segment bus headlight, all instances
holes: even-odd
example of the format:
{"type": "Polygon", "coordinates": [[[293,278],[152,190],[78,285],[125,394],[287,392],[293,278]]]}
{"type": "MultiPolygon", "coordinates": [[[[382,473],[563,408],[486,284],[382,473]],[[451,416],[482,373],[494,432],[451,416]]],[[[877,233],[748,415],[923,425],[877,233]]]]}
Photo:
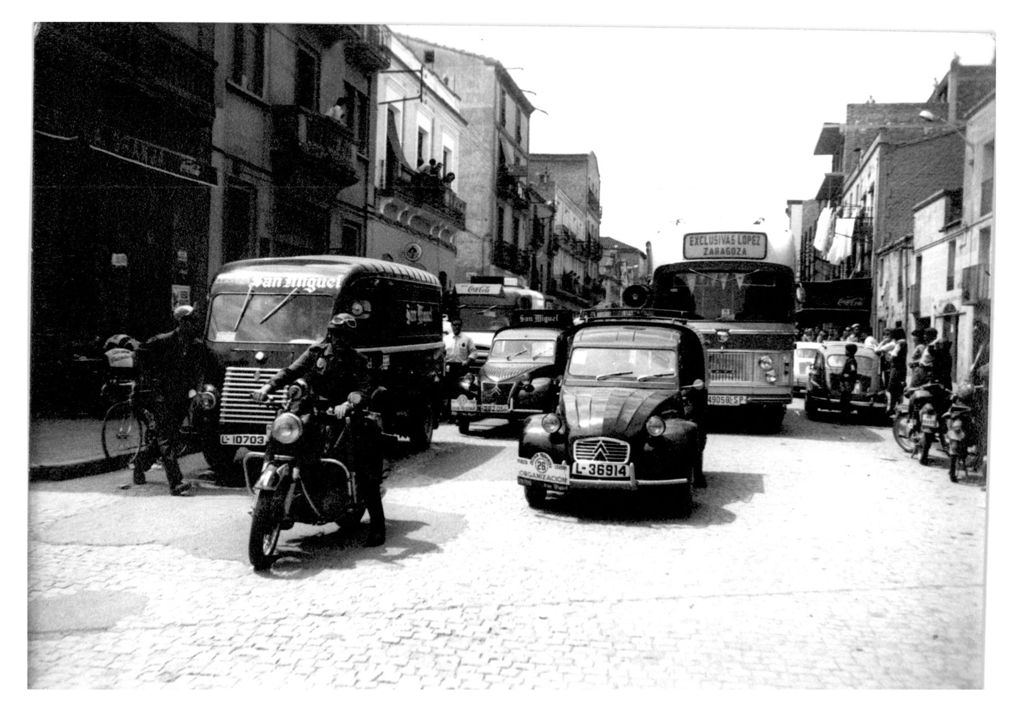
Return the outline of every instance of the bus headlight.
{"type": "Polygon", "coordinates": [[[664,434],[666,427],[664,420],[659,416],[653,414],[646,422],[645,426],[649,435],[653,437],[659,437],[664,434]]]}
{"type": "Polygon", "coordinates": [[[557,414],[549,413],[544,415],[541,422],[542,427],[546,433],[552,434],[558,431],[561,427],[561,419],[557,414]]]}
{"type": "Polygon", "coordinates": [[[302,423],[299,417],[291,413],[282,413],[276,417],[272,425],[271,431],[271,435],[274,439],[283,444],[290,444],[295,442],[302,434],[302,423]]]}
{"type": "Polygon", "coordinates": [[[774,364],[772,359],[769,355],[764,355],[759,358],[758,363],[761,369],[766,371],[772,368],[774,364]]]}

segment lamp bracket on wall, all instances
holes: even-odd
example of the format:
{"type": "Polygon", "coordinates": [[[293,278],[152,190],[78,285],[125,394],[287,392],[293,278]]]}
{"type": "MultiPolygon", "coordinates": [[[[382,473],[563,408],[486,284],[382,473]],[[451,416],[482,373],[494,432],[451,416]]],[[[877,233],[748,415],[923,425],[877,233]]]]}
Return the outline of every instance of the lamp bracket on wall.
{"type": "Polygon", "coordinates": [[[378,73],[383,74],[399,73],[412,74],[419,74],[419,92],[417,96],[407,97],[399,99],[378,102],[378,105],[385,105],[395,103],[402,103],[410,101],[423,101],[424,79],[424,67],[422,66],[417,70],[408,69],[404,70],[385,70],[378,73]]]}

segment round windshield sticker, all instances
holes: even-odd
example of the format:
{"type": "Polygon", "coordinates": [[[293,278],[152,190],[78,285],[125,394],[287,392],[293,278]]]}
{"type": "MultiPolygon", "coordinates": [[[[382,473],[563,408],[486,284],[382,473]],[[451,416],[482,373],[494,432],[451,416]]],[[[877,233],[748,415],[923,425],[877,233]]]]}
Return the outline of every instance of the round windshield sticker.
{"type": "Polygon", "coordinates": [[[547,453],[541,452],[537,452],[531,459],[531,464],[538,473],[543,475],[550,469],[553,464],[553,461],[547,453]]]}

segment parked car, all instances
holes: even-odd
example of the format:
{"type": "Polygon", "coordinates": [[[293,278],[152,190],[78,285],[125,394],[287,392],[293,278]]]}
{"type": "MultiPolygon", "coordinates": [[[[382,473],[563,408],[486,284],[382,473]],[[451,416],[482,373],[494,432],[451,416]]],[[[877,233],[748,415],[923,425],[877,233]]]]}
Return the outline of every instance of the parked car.
{"type": "MultiPolygon", "coordinates": [[[[805,414],[810,419],[816,419],[821,410],[840,410],[840,376],[846,356],[845,347],[852,342],[838,341],[818,343],[812,364],[808,371],[808,384],[804,399],[805,414]]],[[[882,382],[879,355],[870,347],[858,343],[856,357],[858,369],[858,376],[850,398],[851,409],[859,415],[881,420],[885,415],[887,405],[886,394],[882,382]]]]}
{"type": "Polygon", "coordinates": [[[495,332],[486,360],[477,372],[470,371],[462,375],[451,395],[450,410],[457,421],[460,433],[468,434],[471,421],[478,418],[501,417],[518,420],[533,414],[544,413],[554,408],[565,362],[566,350],[565,330],[572,325],[572,312],[560,310],[524,310],[511,313],[512,325],[495,332]]]}
{"type": "Polygon", "coordinates": [[[526,419],[519,443],[517,478],[531,507],[542,507],[550,490],[565,492],[578,489],[634,490],[664,488],[687,512],[691,505],[695,480],[703,480],[703,452],[706,441],[705,414],[707,407],[706,358],[700,336],[679,317],[645,315],[639,310],[601,310],[592,315],[584,312],[583,322],[568,331],[569,353],[557,405],[547,413],[526,419]]]}
{"type": "Polygon", "coordinates": [[[795,346],[793,359],[794,369],[793,396],[801,396],[807,391],[807,374],[820,345],[818,342],[806,341],[798,341],[795,346]]]}

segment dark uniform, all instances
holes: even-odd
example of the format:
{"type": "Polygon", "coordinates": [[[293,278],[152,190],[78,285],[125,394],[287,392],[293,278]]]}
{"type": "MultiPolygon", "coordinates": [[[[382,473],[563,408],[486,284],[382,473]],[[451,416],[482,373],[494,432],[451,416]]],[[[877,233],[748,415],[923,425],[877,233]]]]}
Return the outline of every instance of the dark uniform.
{"type": "Polygon", "coordinates": [[[141,345],[136,354],[140,378],[136,396],[137,403],[150,415],[145,441],[135,459],[133,467],[133,483],[145,484],[145,473],[159,457],[162,462],[172,494],[179,495],[188,493],[190,487],[183,483],[183,478],[175,451],[181,425],[188,413],[190,401],[189,390],[201,387],[208,356],[202,342],[194,337],[196,325],[190,308],[180,307],[174,312],[179,324],[175,330],[154,336],[141,345]]]}
{"type": "MultiPolygon", "coordinates": [[[[346,330],[334,328],[333,323],[328,336],[319,343],[312,345],[290,365],[280,370],[259,390],[265,395],[304,377],[313,393],[335,404],[346,404],[349,393],[359,391],[366,402],[373,390],[373,378],[367,359],[347,344],[347,340],[332,340],[331,334],[345,334],[346,330]]],[[[366,542],[366,546],[378,546],[384,542],[385,521],[380,492],[381,476],[383,465],[379,431],[373,423],[364,418],[354,418],[355,433],[356,481],[370,517],[370,529],[366,542]]]]}

